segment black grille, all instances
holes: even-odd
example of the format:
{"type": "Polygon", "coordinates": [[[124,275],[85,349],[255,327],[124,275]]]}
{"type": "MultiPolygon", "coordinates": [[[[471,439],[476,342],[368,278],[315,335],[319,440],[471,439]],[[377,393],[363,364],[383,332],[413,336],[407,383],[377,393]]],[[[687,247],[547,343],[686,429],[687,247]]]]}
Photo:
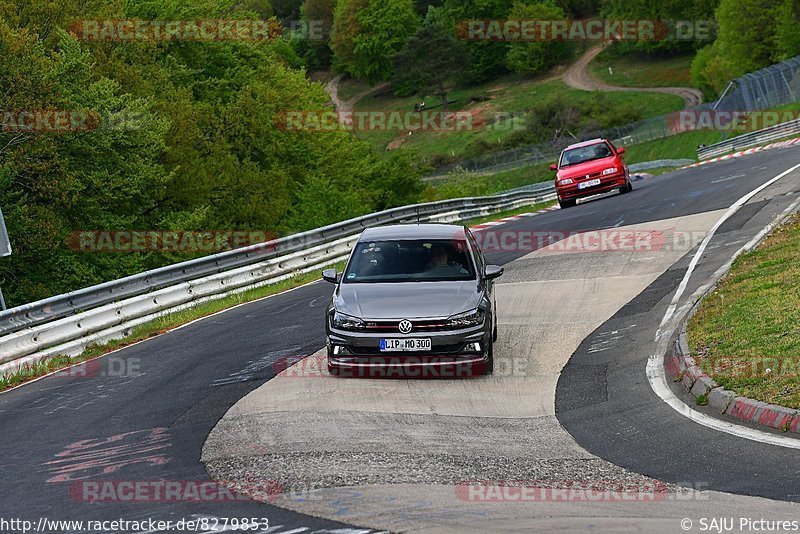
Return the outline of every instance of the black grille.
{"type": "MultiPolygon", "coordinates": [[[[411,334],[418,332],[428,332],[441,331],[451,329],[446,326],[446,320],[443,319],[439,320],[409,320],[412,324],[411,334]]],[[[366,327],[363,331],[377,333],[401,333],[399,327],[400,320],[393,320],[389,321],[366,321],[366,327]]]]}
{"type": "Polygon", "coordinates": [[[463,344],[453,344],[451,345],[444,345],[436,346],[430,351],[401,351],[381,352],[378,347],[368,347],[346,346],[354,355],[395,356],[401,355],[409,357],[424,357],[448,354],[462,354],[463,344]]]}

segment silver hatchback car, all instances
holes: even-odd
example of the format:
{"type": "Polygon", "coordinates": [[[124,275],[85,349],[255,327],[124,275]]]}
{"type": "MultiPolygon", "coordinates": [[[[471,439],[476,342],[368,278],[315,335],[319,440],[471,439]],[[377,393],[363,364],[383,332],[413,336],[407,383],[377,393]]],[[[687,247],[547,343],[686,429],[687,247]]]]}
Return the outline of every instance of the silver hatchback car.
{"type": "Polygon", "coordinates": [[[488,265],[468,227],[440,224],[403,224],[365,229],[354,247],[343,274],[331,269],[323,270],[323,278],[336,286],[326,312],[326,324],[328,367],[331,374],[342,376],[380,377],[451,377],[493,373],[493,342],[497,336],[493,280],[504,272],[500,266],[488,265]]]}

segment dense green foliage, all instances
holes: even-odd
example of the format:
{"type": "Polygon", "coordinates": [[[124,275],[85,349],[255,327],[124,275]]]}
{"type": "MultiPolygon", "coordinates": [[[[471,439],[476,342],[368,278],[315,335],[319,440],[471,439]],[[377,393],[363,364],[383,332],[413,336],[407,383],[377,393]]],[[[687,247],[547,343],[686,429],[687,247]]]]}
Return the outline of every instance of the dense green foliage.
{"type": "MultiPolygon", "coordinates": [[[[459,34],[458,30],[471,20],[537,19],[552,20],[601,17],[616,21],[656,21],[657,39],[623,40],[615,45],[617,53],[633,52],[664,56],[670,54],[697,53],[692,69],[693,84],[704,90],[709,98],[717,95],[732,78],[800,54],[800,2],[796,0],[590,0],[458,0],[418,1],[411,5],[408,0],[338,0],[334,17],[334,33],[331,42],[335,64],[352,75],[372,83],[393,79],[399,94],[407,94],[409,89],[408,73],[397,71],[397,65],[409,65],[408,58],[420,47],[410,39],[419,23],[411,14],[412,10],[425,17],[424,34],[434,45],[429,55],[436,51],[443,40],[459,34]],[[443,34],[434,39],[430,32],[435,29],[443,34]]],[[[567,59],[571,43],[538,41],[518,42],[499,40],[465,40],[456,60],[460,64],[457,75],[450,76],[450,84],[473,84],[485,82],[511,72],[530,74],[542,72],[567,59]]],[[[435,86],[434,93],[442,92],[435,86]]]]}
{"type": "MultiPolygon", "coordinates": [[[[506,58],[508,68],[518,73],[535,74],[549,69],[564,59],[567,54],[567,44],[563,41],[530,41],[532,42],[510,43],[506,58]]],[[[518,1],[514,5],[509,14],[509,19],[524,20],[558,20],[566,18],[563,10],[555,5],[544,2],[538,3],[526,3],[518,1]]]]}
{"type": "Polygon", "coordinates": [[[93,253],[72,251],[67,246],[72,232],[84,230],[164,229],[187,230],[258,230],[279,235],[306,229],[380,209],[417,200],[421,187],[409,161],[399,156],[383,158],[348,132],[291,131],[277,127],[275,117],[282,111],[327,109],[328,98],[320,85],[307,80],[303,71],[291,67],[298,59],[283,39],[268,41],[82,41],[65,31],[77,19],[196,20],[206,18],[260,18],[260,12],[234,2],[159,0],[119,3],[64,0],[47,5],[18,0],[0,0],[0,95],[2,110],[85,110],[105,119],[96,130],[66,132],[0,131],[0,200],[14,249],[13,255],[0,261],[0,282],[11,305],[126,275],[187,257],[165,252],[93,253]],[[111,116],[127,118],[115,127],[104,121],[111,116]]]}
{"type": "Polygon", "coordinates": [[[467,63],[466,52],[463,42],[459,40],[451,33],[444,30],[439,22],[434,20],[422,25],[402,51],[395,56],[395,66],[393,80],[395,94],[402,96],[416,94],[423,97],[429,94],[437,94],[441,99],[444,110],[448,108],[447,91],[445,85],[450,80],[459,76],[467,63]]]}
{"type": "Polygon", "coordinates": [[[797,29],[800,22],[800,8],[796,0],[720,0],[715,15],[719,28],[717,41],[700,50],[692,66],[693,83],[711,95],[719,94],[731,79],[800,54],[800,33],[797,29]]]}
{"type": "MultiPolygon", "coordinates": [[[[399,95],[419,90],[420,84],[409,82],[410,75],[402,69],[421,55],[420,42],[425,38],[431,45],[425,59],[441,64],[450,59],[455,64],[446,66],[451,82],[480,83],[511,72],[532,74],[543,71],[564,59],[567,47],[564,42],[513,42],[457,39],[457,27],[470,20],[535,19],[562,19],[569,15],[594,15],[600,7],[591,1],[519,0],[445,0],[438,2],[417,2],[413,4],[408,0],[338,0],[335,10],[331,45],[334,55],[334,64],[351,75],[372,82],[394,79],[399,95]],[[418,17],[412,17],[413,9],[425,19],[421,27],[418,17]],[[449,50],[441,47],[448,43],[452,45],[449,50]]],[[[440,85],[426,84],[434,94],[441,94],[440,85]]]]}
{"type": "Polygon", "coordinates": [[[415,11],[412,0],[339,0],[336,6],[332,38],[332,46],[338,66],[356,78],[361,78],[373,83],[388,79],[393,71],[393,57],[404,47],[419,24],[419,18],[415,11]]]}
{"type": "Polygon", "coordinates": [[[516,121],[524,126],[511,132],[467,133],[453,139],[461,143],[460,158],[585,132],[643,118],[642,103],[621,106],[609,97],[550,94],[544,86],[527,101],[504,100],[500,94],[469,96],[466,91],[512,73],[524,76],[545,72],[574,54],[574,44],[554,42],[467,41],[459,38],[458,25],[473,19],[547,19],[605,17],[614,19],[715,20],[719,26],[716,41],[649,41],[621,43],[615,50],[652,54],[695,53],[691,82],[713,98],[732,78],[800,53],[799,0],[406,0],[21,0],[0,0],[0,104],[2,111],[69,110],[102,119],[87,130],[49,133],[0,128],[0,199],[15,253],[0,261],[0,283],[12,305],[184,259],[188,255],[155,251],[139,253],[79,253],[67,247],[73,232],[84,230],[259,230],[280,236],[383,208],[418,201],[422,190],[412,158],[415,143],[446,147],[454,159],[456,152],[443,137],[417,135],[404,142],[411,149],[380,153],[348,132],[287,131],[279,122],[285,112],[330,110],[322,85],[309,81],[305,70],[333,68],[371,84],[389,80],[398,96],[455,96],[455,110],[486,102],[485,109],[520,111],[516,121]],[[74,22],[84,20],[130,20],[272,19],[289,28],[305,25],[323,35],[291,31],[271,40],[171,40],[92,41],[75,34],[74,22]]]}

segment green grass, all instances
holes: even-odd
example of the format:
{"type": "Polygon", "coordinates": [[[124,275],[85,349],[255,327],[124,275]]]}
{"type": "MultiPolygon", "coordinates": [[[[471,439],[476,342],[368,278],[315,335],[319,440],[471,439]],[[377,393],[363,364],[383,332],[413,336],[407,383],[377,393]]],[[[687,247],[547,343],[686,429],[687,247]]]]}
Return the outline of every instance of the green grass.
{"type": "Polygon", "coordinates": [[[800,282],[800,220],[795,219],[774,231],[757,249],[738,258],[730,272],[715,291],[705,298],[689,324],[688,336],[693,355],[702,369],[721,385],[739,395],[792,408],[800,408],[800,282]]]}
{"type": "MultiPolygon", "coordinates": [[[[734,132],[725,136],[720,131],[689,131],[655,140],[626,147],[626,163],[633,163],[662,159],[690,159],[697,160],[697,146],[701,144],[710,145],[746,132],[734,132]]],[[[774,111],[790,111],[795,112],[800,111],[800,101],[775,108],[774,111]]],[[[796,137],[796,134],[790,134],[787,138],[796,137]]],[[[777,141],[762,143],[763,146],[777,141]]]]}
{"type": "Polygon", "coordinates": [[[702,143],[708,145],[722,140],[720,132],[698,131],[690,131],[626,147],[625,159],[628,164],[663,159],[688,159],[697,160],[697,146],[702,143]]]}
{"type": "Polygon", "coordinates": [[[676,169],[680,167],[658,167],[660,168],[648,169],[640,171],[632,172],[632,174],[649,174],[655,176],[676,170],[676,169]]]}
{"type": "Polygon", "coordinates": [[[346,101],[363,92],[369,90],[372,86],[367,82],[353,78],[345,77],[340,82],[338,88],[338,96],[340,100],[346,101]]]}
{"type": "MultiPolygon", "coordinates": [[[[536,142],[535,136],[547,135],[540,127],[529,131],[519,131],[524,119],[495,122],[496,117],[509,116],[504,114],[530,112],[535,115],[540,114],[543,109],[558,105],[571,109],[587,129],[596,130],[678,110],[683,107],[682,99],[673,95],[631,92],[616,92],[606,93],[575,90],[558,81],[546,81],[515,76],[508,76],[489,84],[454,90],[448,94],[448,100],[456,100],[449,106],[452,111],[480,111],[487,122],[469,130],[455,131],[415,131],[410,136],[405,132],[390,131],[378,132],[359,132],[359,136],[372,144],[375,149],[382,152],[392,144],[392,149],[411,150],[423,161],[429,161],[436,156],[453,159],[469,158],[515,146],[536,142]]],[[[399,98],[389,94],[368,96],[356,103],[355,109],[365,111],[412,111],[417,97],[399,98]]],[[[437,98],[428,98],[425,102],[430,106],[439,103],[437,98]]]]}
{"type": "Polygon", "coordinates": [[[453,198],[490,195],[531,184],[552,180],[554,176],[554,172],[549,170],[549,162],[510,170],[488,175],[481,175],[465,171],[451,173],[448,177],[433,184],[429,184],[423,195],[424,201],[432,201],[453,198]]]}
{"type": "Polygon", "coordinates": [[[543,202],[520,207],[512,210],[509,210],[482,217],[469,220],[469,225],[473,226],[487,222],[495,221],[503,218],[521,214],[524,213],[529,213],[550,207],[556,204],[555,200],[551,201],[543,202]]]}
{"type": "Polygon", "coordinates": [[[610,54],[606,51],[600,54],[589,66],[590,73],[596,78],[608,84],[627,87],[652,87],[691,86],[690,69],[694,54],[690,53],[671,56],[654,56],[638,53],[632,53],[621,55],[610,54]],[[609,73],[610,66],[614,74],[609,73]]]}

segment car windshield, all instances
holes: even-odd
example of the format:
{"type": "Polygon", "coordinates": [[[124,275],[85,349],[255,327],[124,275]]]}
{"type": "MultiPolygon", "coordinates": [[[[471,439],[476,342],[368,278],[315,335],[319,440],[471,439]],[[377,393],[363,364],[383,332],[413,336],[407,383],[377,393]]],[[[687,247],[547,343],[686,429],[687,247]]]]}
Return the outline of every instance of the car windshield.
{"type": "Polygon", "coordinates": [[[465,240],[422,240],[367,241],[359,242],[347,267],[343,279],[343,283],[376,282],[410,282],[456,280],[469,280],[475,278],[474,269],[465,240]]]}
{"type": "Polygon", "coordinates": [[[560,167],[582,163],[588,161],[604,158],[612,156],[612,151],[606,143],[598,143],[596,144],[567,150],[562,154],[560,167]]]}

